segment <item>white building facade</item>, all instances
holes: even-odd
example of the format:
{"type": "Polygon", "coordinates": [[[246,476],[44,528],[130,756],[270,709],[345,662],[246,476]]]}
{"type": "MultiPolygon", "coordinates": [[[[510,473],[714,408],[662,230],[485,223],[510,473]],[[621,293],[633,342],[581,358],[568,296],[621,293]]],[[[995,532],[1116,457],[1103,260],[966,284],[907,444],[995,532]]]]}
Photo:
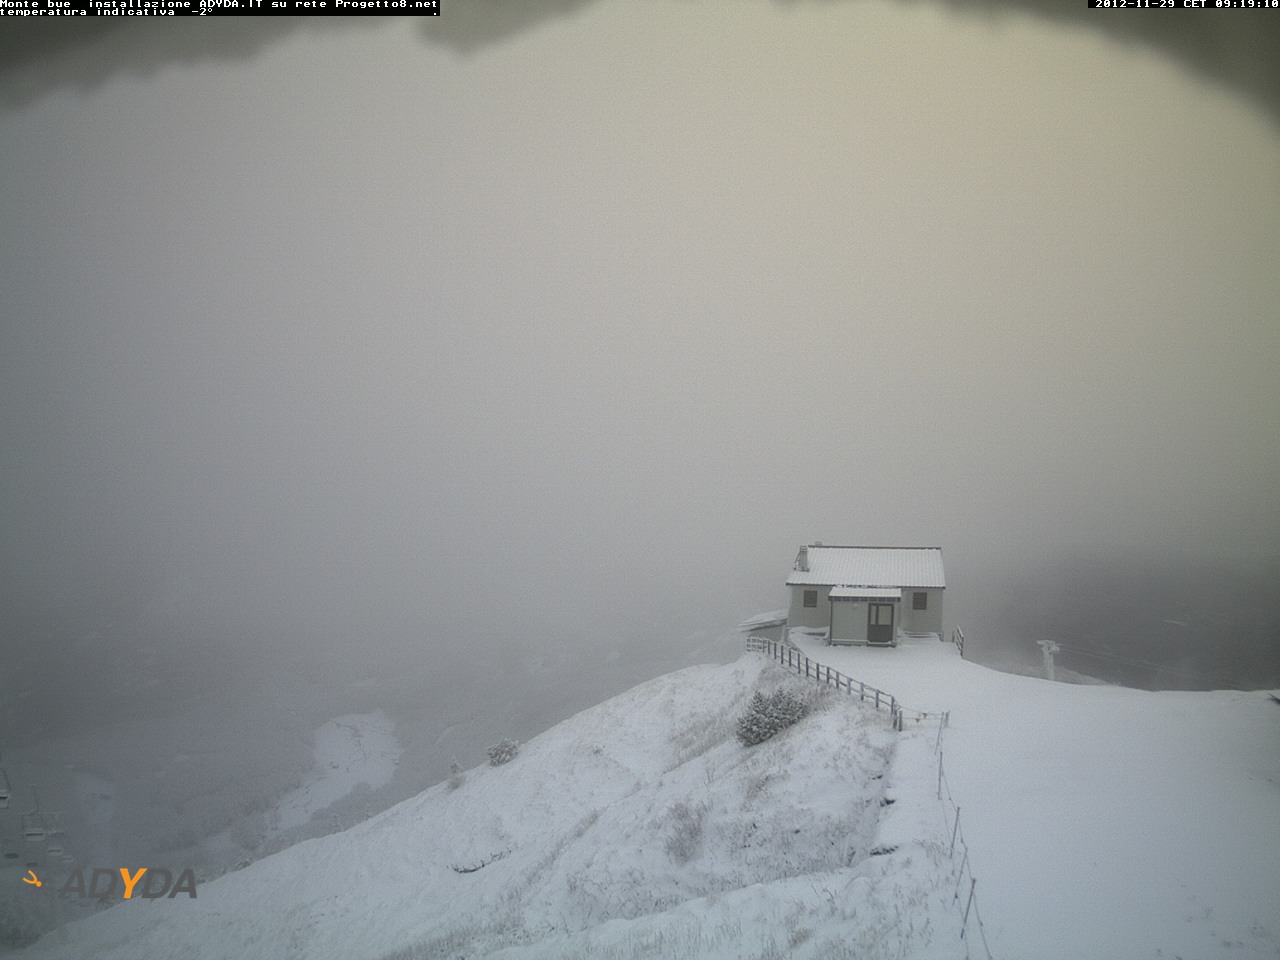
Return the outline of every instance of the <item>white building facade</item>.
{"type": "Polygon", "coordinates": [[[940,547],[885,547],[828,545],[818,542],[801,547],[786,583],[791,593],[787,621],[788,629],[801,628],[816,632],[826,631],[828,642],[837,644],[896,645],[901,635],[942,635],[943,596],[946,586],[940,547]]]}

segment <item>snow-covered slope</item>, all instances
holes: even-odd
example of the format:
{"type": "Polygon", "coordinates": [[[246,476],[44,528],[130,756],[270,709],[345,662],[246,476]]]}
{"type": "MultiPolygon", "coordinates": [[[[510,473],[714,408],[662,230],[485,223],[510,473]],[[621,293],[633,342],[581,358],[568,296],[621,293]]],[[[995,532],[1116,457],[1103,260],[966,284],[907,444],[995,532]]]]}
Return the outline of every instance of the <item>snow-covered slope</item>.
{"type": "Polygon", "coordinates": [[[928,790],[899,790],[897,780],[929,778],[932,739],[921,734],[913,752],[889,728],[886,716],[791,677],[755,654],[733,664],[692,668],[654,680],[566,721],[532,741],[507,765],[467,770],[458,786],[444,783],[344,833],[303,843],[201,887],[198,898],[131,901],[59,930],[22,956],[120,958],[285,958],[671,956],[962,956],[945,851],[945,825],[928,790]],[[788,684],[813,701],[810,716],[768,742],[746,749],[734,737],[734,725],[755,690],[788,684]]]}
{"type": "Polygon", "coordinates": [[[909,708],[950,711],[950,725],[889,730],[885,714],[866,710],[845,694],[822,693],[751,653],[727,666],[696,667],[656,679],[566,721],[531,742],[506,766],[476,768],[341,834],[304,843],[200,887],[198,898],[125,903],[54,933],[23,958],[342,958],[346,960],[416,960],[420,958],[836,957],[983,958],[1006,960],[1276,958],[1280,952],[1280,708],[1262,693],[1153,693],[1115,687],[1059,684],[1001,673],[961,660],[951,645],[926,639],[891,649],[806,647],[812,657],[895,694],[909,708]],[[783,684],[808,692],[815,704],[807,719],[764,744],[744,749],[734,737],[734,724],[754,690],[783,684]],[[979,891],[983,927],[962,940],[956,891],[968,886],[948,852],[952,826],[937,795],[938,742],[979,891]]]}
{"type": "Polygon", "coordinates": [[[809,656],[892,692],[909,707],[949,709],[951,720],[941,743],[947,775],[973,857],[987,939],[996,958],[1047,960],[1163,958],[1275,958],[1280,956],[1280,707],[1263,692],[1152,692],[1112,686],[1080,686],[1000,673],[960,659],[951,644],[914,640],[894,649],[833,648],[801,639],[809,656]]]}

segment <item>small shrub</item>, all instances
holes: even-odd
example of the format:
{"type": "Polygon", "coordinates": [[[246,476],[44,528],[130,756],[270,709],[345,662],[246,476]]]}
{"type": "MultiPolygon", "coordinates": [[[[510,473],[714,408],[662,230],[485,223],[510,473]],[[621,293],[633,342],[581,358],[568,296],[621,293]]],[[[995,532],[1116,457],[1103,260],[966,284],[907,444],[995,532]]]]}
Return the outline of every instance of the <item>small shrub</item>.
{"type": "Polygon", "coordinates": [[[806,713],[806,705],[799,697],[785,690],[779,689],[768,695],[761,692],[755,692],[746,712],[737,722],[737,737],[746,746],[755,745],[769,739],[782,730],[800,720],[806,713]]]}
{"type": "Polygon", "coordinates": [[[449,790],[455,790],[461,786],[464,781],[462,769],[456,758],[452,758],[450,766],[450,776],[448,782],[449,790]]]}
{"type": "Polygon", "coordinates": [[[517,756],[520,744],[512,739],[504,739],[497,744],[490,746],[487,750],[490,766],[498,766],[509,762],[517,756]]]}

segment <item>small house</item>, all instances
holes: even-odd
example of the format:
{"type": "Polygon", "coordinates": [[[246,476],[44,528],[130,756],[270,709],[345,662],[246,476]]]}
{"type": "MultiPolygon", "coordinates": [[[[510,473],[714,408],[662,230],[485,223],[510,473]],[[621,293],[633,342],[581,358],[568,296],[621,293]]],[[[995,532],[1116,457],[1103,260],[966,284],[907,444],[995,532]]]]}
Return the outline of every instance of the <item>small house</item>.
{"type": "Polygon", "coordinates": [[[801,546],[786,584],[790,591],[788,629],[800,628],[825,634],[830,644],[896,645],[901,635],[942,635],[942,611],[945,580],[940,547],[884,547],[827,545],[819,542],[801,546]]]}

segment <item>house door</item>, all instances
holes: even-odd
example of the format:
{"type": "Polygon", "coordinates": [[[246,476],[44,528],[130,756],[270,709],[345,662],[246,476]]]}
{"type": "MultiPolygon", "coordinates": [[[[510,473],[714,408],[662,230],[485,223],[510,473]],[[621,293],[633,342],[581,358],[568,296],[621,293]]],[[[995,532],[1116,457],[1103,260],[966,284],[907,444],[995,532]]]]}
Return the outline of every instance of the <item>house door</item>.
{"type": "Polygon", "coordinates": [[[894,639],[894,606],[890,604],[884,604],[870,603],[868,609],[868,619],[867,642],[871,644],[892,644],[894,639]]]}

